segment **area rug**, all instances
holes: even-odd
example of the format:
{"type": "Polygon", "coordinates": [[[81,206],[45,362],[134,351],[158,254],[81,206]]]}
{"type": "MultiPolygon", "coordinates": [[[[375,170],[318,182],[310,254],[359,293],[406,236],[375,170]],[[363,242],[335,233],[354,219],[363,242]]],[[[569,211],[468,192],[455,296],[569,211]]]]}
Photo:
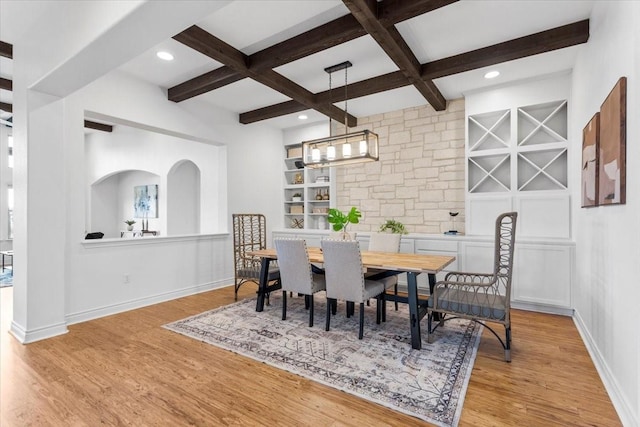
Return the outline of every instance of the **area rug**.
{"type": "Polygon", "coordinates": [[[11,269],[5,269],[4,272],[0,272],[0,288],[10,286],[12,286],[13,277],[11,269]]]}
{"type": "Polygon", "coordinates": [[[339,304],[337,314],[331,318],[331,331],[324,331],[325,302],[323,293],[316,294],[314,327],[308,328],[308,312],[301,297],[288,298],[287,319],[281,321],[281,293],[277,292],[271,295],[271,304],[259,313],[255,311],[255,299],[249,299],[190,317],[164,326],[170,330],[234,352],[369,400],[439,426],[455,426],[458,422],[483,327],[472,322],[456,319],[448,321],[436,331],[436,341],[432,344],[426,343],[426,318],[422,323],[423,346],[421,350],[412,350],[410,343],[408,307],[402,303],[396,312],[388,302],[387,321],[377,326],[375,322],[375,302],[366,308],[364,338],[358,341],[358,307],[355,316],[346,319],[344,304],[339,304]]]}

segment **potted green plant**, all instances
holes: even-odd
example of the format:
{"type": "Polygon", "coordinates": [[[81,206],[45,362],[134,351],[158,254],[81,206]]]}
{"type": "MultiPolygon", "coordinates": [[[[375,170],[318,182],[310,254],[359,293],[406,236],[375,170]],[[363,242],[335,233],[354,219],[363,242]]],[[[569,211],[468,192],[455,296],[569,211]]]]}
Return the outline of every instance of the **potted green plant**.
{"type": "Polygon", "coordinates": [[[379,231],[382,232],[388,232],[398,234],[409,234],[405,227],[402,223],[393,219],[388,219],[380,226],[379,231]]]}
{"type": "Polygon", "coordinates": [[[294,202],[298,202],[302,201],[302,194],[300,193],[296,193],[292,195],[292,201],[294,202]]]}
{"type": "Polygon", "coordinates": [[[137,222],[134,220],[126,220],[123,222],[127,224],[127,229],[128,231],[132,231],[133,229],[133,225],[137,222]]]}
{"type": "Polygon", "coordinates": [[[334,231],[343,231],[343,237],[346,238],[348,234],[347,229],[348,224],[357,224],[362,215],[360,211],[356,207],[352,207],[347,213],[344,213],[338,209],[332,208],[329,209],[328,214],[327,221],[331,224],[334,231]]]}

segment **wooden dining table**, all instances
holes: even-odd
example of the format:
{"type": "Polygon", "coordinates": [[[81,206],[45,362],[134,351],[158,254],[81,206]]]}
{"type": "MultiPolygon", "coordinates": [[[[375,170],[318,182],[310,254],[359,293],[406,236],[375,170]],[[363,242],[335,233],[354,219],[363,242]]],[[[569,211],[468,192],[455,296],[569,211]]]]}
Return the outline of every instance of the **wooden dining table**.
{"type": "MultiPolygon", "coordinates": [[[[421,349],[421,341],[420,320],[427,314],[427,299],[419,299],[417,281],[417,276],[422,273],[427,274],[430,292],[432,294],[436,279],[436,274],[441,271],[454,261],[456,257],[448,256],[406,253],[400,253],[361,251],[363,267],[399,273],[407,273],[407,296],[387,294],[385,300],[407,303],[409,307],[409,321],[411,333],[411,344],[413,349],[421,349]]],[[[256,311],[263,311],[265,298],[270,292],[280,289],[280,283],[271,283],[267,281],[270,261],[277,259],[277,254],[274,248],[248,252],[249,255],[261,258],[261,269],[256,311]]],[[[309,247],[308,250],[310,262],[320,264],[324,262],[321,247],[309,247]]]]}

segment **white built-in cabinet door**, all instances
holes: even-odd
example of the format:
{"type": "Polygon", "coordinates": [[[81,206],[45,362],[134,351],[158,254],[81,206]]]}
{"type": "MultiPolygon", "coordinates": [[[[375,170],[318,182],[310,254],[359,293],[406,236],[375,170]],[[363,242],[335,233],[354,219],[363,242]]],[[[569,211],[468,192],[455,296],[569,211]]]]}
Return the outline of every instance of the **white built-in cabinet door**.
{"type": "MultiPolygon", "coordinates": [[[[573,245],[569,243],[565,244],[523,243],[517,241],[515,246],[511,297],[512,305],[516,307],[567,314],[571,307],[571,293],[573,245]]],[[[487,242],[462,242],[459,257],[462,271],[478,273],[491,273],[493,269],[493,258],[494,252],[493,243],[487,242]]]]}

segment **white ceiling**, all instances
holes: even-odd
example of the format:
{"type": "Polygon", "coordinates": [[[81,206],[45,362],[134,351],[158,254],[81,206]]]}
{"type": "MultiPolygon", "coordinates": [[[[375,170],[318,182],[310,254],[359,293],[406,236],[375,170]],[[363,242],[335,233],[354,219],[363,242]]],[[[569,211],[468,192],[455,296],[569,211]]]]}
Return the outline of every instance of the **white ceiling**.
{"type": "MultiPolygon", "coordinates": [[[[589,17],[593,2],[576,0],[535,0],[531,1],[511,0],[486,1],[480,0],[464,0],[398,24],[397,28],[419,61],[424,63],[582,20],[589,17]]],[[[306,0],[302,1],[280,0],[240,0],[232,2],[195,24],[248,55],[347,14],[349,10],[338,0],[306,0]]],[[[278,67],[276,71],[314,93],[329,89],[329,76],[323,68],[349,60],[354,64],[348,71],[349,83],[396,71],[396,66],[369,35],[278,67]]],[[[458,98],[471,91],[571,69],[580,46],[577,46],[489,67],[501,71],[499,78],[490,81],[483,78],[486,69],[475,70],[435,80],[436,85],[447,100],[458,98]]],[[[119,69],[166,89],[223,65],[173,40],[169,39],[125,64],[119,69]],[[171,62],[160,61],[154,54],[160,50],[170,51],[176,59],[171,62]]],[[[249,79],[245,79],[197,97],[206,103],[240,113],[286,101],[288,97],[249,79]]],[[[426,104],[426,100],[410,85],[403,88],[348,101],[348,112],[358,117],[426,104]]],[[[326,119],[324,115],[311,110],[306,112],[310,119],[301,123],[297,113],[261,122],[279,128],[288,128],[326,119]]],[[[7,58],[0,58],[0,76],[11,79],[12,67],[7,58]]],[[[343,86],[344,72],[333,73],[333,86],[343,86]]],[[[11,102],[11,94],[0,90],[0,101],[11,102]]],[[[337,103],[339,107],[344,108],[344,103],[337,103]]]]}

